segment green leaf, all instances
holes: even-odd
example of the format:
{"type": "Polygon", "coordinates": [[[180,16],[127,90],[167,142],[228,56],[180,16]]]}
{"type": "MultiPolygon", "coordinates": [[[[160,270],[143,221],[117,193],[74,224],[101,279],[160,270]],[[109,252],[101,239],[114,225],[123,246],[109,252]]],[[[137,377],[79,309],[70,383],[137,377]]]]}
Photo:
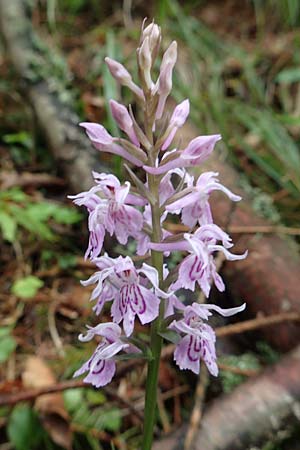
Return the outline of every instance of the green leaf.
{"type": "Polygon", "coordinates": [[[13,410],[9,418],[7,429],[7,433],[9,438],[11,442],[17,450],[32,450],[38,446],[42,439],[43,431],[39,421],[35,412],[27,405],[17,405],[13,410]]]}
{"type": "Polygon", "coordinates": [[[114,408],[112,409],[107,411],[99,417],[99,419],[96,423],[95,425],[101,429],[108,430],[106,431],[116,432],[120,429],[121,425],[121,412],[118,408],[114,408]]]}
{"type": "Polygon", "coordinates": [[[32,137],[27,131],[20,131],[20,132],[12,134],[7,134],[2,137],[3,141],[8,144],[17,144],[21,145],[25,148],[30,150],[33,146],[33,142],[32,137]]]}
{"type": "Polygon", "coordinates": [[[278,73],[275,79],[277,82],[287,84],[298,82],[300,81],[300,69],[299,67],[295,67],[293,68],[288,68],[283,70],[278,73]]]}
{"type": "Polygon", "coordinates": [[[27,212],[32,219],[33,220],[37,220],[42,222],[46,221],[51,217],[58,223],[66,224],[66,225],[75,223],[81,220],[82,216],[74,207],[62,206],[58,204],[51,202],[39,202],[30,205],[27,209],[27,212]]]}
{"type": "Polygon", "coordinates": [[[82,214],[77,211],[74,207],[71,207],[56,205],[53,209],[52,215],[54,220],[59,223],[65,224],[67,225],[76,223],[82,220],[82,214]]]}
{"type": "Polygon", "coordinates": [[[3,211],[0,211],[0,226],[4,239],[10,242],[13,242],[16,236],[17,224],[14,218],[10,215],[3,211]]]}
{"type": "Polygon", "coordinates": [[[19,224],[34,235],[46,240],[53,241],[55,237],[52,232],[48,225],[44,223],[36,216],[31,211],[26,208],[23,208],[17,205],[9,205],[9,209],[14,216],[18,224],[19,224]]]}
{"type": "Polygon", "coordinates": [[[15,350],[16,346],[16,342],[13,336],[11,336],[11,328],[9,327],[1,327],[0,330],[0,363],[2,363],[6,361],[14,350],[15,350]]]}
{"type": "MultiPolygon", "coordinates": [[[[230,366],[235,367],[242,369],[249,370],[259,370],[260,368],[259,360],[255,354],[250,352],[239,355],[230,355],[219,358],[220,362],[230,366]]],[[[231,392],[235,387],[243,382],[246,378],[244,375],[236,374],[229,371],[221,370],[220,373],[220,377],[223,389],[225,393],[231,392]]]]}
{"type": "Polygon", "coordinates": [[[1,327],[0,330],[0,339],[10,334],[11,330],[11,327],[1,327]]]}
{"type": "Polygon", "coordinates": [[[171,342],[174,344],[178,344],[181,338],[180,337],[175,331],[171,330],[165,330],[165,331],[158,333],[158,334],[166,340],[171,342]]]}
{"type": "Polygon", "coordinates": [[[260,352],[261,356],[266,364],[273,364],[277,363],[280,359],[281,355],[270,346],[267,342],[263,341],[257,341],[256,346],[257,350],[260,352]]]}
{"type": "Polygon", "coordinates": [[[65,405],[67,409],[70,413],[76,411],[80,406],[84,400],[84,390],[80,388],[78,389],[69,389],[63,392],[64,402],[65,405]]]}
{"type": "Polygon", "coordinates": [[[16,202],[24,202],[30,198],[20,189],[21,188],[16,187],[0,192],[0,198],[4,200],[10,200],[16,202]]]}
{"type": "Polygon", "coordinates": [[[103,391],[99,390],[87,390],[86,395],[87,400],[90,405],[99,405],[104,404],[107,400],[107,399],[103,391]]]}
{"type": "Polygon", "coordinates": [[[17,296],[25,299],[30,298],[35,296],[37,292],[44,284],[44,282],[38,278],[34,276],[27,276],[27,277],[17,280],[14,282],[11,290],[13,294],[17,296]]]}
{"type": "Polygon", "coordinates": [[[26,211],[28,215],[32,220],[42,222],[47,221],[53,214],[54,209],[55,211],[55,205],[49,202],[39,202],[28,205],[26,208],[26,211]]]}
{"type": "Polygon", "coordinates": [[[281,122],[282,124],[290,126],[299,126],[300,124],[300,118],[297,114],[297,116],[295,116],[288,114],[278,114],[275,116],[277,120],[281,122]]]}
{"type": "Polygon", "coordinates": [[[58,264],[61,269],[66,269],[70,268],[75,267],[77,263],[76,256],[72,254],[60,254],[62,255],[58,255],[58,264]]]}
{"type": "Polygon", "coordinates": [[[113,357],[115,358],[113,359],[125,361],[135,359],[142,359],[151,360],[153,359],[152,355],[146,355],[142,353],[136,352],[138,353],[129,353],[119,354],[113,357]]]}

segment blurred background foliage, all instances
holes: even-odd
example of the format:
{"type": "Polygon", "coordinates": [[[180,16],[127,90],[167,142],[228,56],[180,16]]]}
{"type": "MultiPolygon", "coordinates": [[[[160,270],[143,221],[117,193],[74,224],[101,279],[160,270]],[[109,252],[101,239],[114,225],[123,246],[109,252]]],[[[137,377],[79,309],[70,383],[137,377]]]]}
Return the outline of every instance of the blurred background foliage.
{"type": "MultiPolygon", "coordinates": [[[[51,73],[37,63],[32,66],[32,78],[43,76],[51,82],[54,91],[77,111],[83,120],[102,122],[113,135],[118,133],[108,109],[108,99],[121,99],[120,91],[102,61],[106,55],[121,61],[134,73],[135,61],[134,50],[144,16],[157,19],[163,30],[165,47],[173,39],[179,40],[179,61],[176,67],[173,96],[177,102],[187,97],[191,100],[191,118],[201,134],[222,133],[224,154],[239,171],[241,184],[253,200],[254,209],[272,221],[294,227],[300,222],[300,2],[296,0],[187,0],[125,1],[87,0],[32,0],[34,28],[53,50],[51,73]]],[[[88,297],[79,286],[79,279],[86,278],[91,270],[81,258],[86,241],[85,225],[79,212],[65,200],[66,187],[57,183],[51,189],[18,187],[6,178],[8,188],[0,194],[0,228],[2,236],[1,279],[3,288],[1,309],[0,350],[1,373],[10,387],[20,383],[21,363],[26,356],[36,353],[46,360],[59,379],[68,379],[87,355],[87,349],[75,344],[78,332],[89,319],[88,297]],[[52,300],[58,306],[55,327],[50,306],[52,300]],[[64,340],[58,339],[56,326],[64,340]]],[[[43,171],[59,178],[59,171],[35,125],[31,112],[16,87],[16,77],[1,48],[0,72],[0,148],[2,177],[10,171],[35,173],[43,171]]],[[[61,415],[61,419],[67,421],[75,434],[74,449],[139,448],[140,424],[106,392],[78,389],[72,389],[63,393],[67,415],[61,415]]],[[[0,407],[0,441],[3,448],[23,450],[68,448],[69,442],[55,439],[54,426],[48,428],[38,412],[28,404],[20,404],[12,408],[0,407]]],[[[227,365],[256,370],[278,356],[266,344],[263,352],[256,349],[240,358],[230,354],[224,357],[227,365]]],[[[131,400],[141,406],[142,386],[145,374],[136,370],[120,383],[119,392],[130,392],[131,400]]],[[[224,372],[211,394],[222,391],[228,392],[246,377],[224,372]]],[[[185,385],[186,380],[174,381],[173,368],[165,368],[163,381],[167,390],[178,383],[185,385]]],[[[172,405],[167,404],[166,409],[160,409],[160,425],[163,429],[172,419],[172,405]]],[[[191,395],[181,402],[181,418],[187,417],[191,404],[191,395]]],[[[120,160],[113,158],[109,160],[116,175],[123,175],[120,160]]],[[[122,91],[123,99],[130,101],[129,92],[122,91]]],[[[275,444],[269,443],[268,450],[280,448],[275,444]]]]}

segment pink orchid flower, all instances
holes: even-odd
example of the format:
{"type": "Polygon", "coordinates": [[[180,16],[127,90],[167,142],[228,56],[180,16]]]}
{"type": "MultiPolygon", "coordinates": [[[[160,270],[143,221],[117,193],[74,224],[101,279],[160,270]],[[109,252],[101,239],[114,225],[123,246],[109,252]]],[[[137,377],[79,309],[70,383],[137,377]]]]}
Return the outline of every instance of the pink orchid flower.
{"type": "Polygon", "coordinates": [[[180,320],[175,320],[170,324],[169,328],[184,335],[176,347],[174,354],[174,359],[177,365],[182,369],[188,369],[192,371],[196,374],[200,373],[200,359],[203,359],[210,373],[216,377],[218,374],[218,367],[216,361],[215,343],[216,339],[215,333],[211,327],[203,321],[212,315],[211,310],[214,310],[223,316],[228,317],[238,313],[244,310],[246,305],[244,304],[238,307],[225,309],[216,306],[218,305],[193,303],[191,306],[187,306],[184,310],[184,317],[180,320]]]}

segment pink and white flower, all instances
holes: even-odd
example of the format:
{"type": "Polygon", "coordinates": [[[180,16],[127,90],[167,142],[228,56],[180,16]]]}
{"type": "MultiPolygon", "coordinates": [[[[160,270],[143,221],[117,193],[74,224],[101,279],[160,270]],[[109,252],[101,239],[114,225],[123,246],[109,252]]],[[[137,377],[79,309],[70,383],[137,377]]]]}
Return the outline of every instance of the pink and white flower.
{"type": "Polygon", "coordinates": [[[169,295],[163,292],[158,285],[158,274],[155,268],[144,263],[140,269],[136,269],[130,257],[119,257],[115,259],[106,256],[93,260],[101,270],[82,283],[85,286],[98,283],[92,294],[91,300],[97,299],[97,310],[100,311],[106,301],[113,300],[111,311],[114,322],[119,323],[123,320],[123,325],[126,336],[130,336],[133,332],[135,316],[144,324],[151,322],[158,316],[159,310],[160,297],[167,298],[169,295]]]}
{"type": "Polygon", "coordinates": [[[136,196],[130,194],[130,183],[126,182],[122,186],[116,176],[102,173],[93,172],[93,176],[97,186],[92,187],[90,191],[81,193],[75,196],[68,196],[73,199],[75,204],[86,207],[89,213],[88,224],[90,234],[88,248],[84,257],[96,258],[102,250],[105,231],[108,231],[111,236],[115,233],[116,237],[121,244],[126,244],[129,236],[134,236],[142,229],[143,223],[143,217],[140,211],[133,206],[143,204],[144,200],[136,196]]]}
{"type": "Polygon", "coordinates": [[[193,177],[191,177],[191,183],[188,184],[187,194],[185,196],[182,190],[182,196],[178,200],[166,205],[166,211],[177,214],[181,212],[182,223],[192,229],[198,222],[201,225],[213,223],[212,213],[209,202],[210,193],[215,190],[219,190],[225,193],[231,200],[236,202],[241,200],[241,197],[233,193],[217,180],[218,173],[214,172],[204,172],[199,177],[194,187],[193,184],[193,177]]]}
{"type": "Polygon", "coordinates": [[[111,236],[115,233],[118,240],[121,244],[126,244],[129,236],[134,236],[143,227],[143,217],[140,211],[133,206],[127,204],[127,202],[139,204],[139,200],[138,197],[130,196],[130,189],[131,185],[128,181],[121,185],[118,179],[114,175],[101,174],[94,172],[94,178],[99,187],[101,187],[102,194],[106,197],[107,203],[107,213],[105,223],[105,227],[111,236]]]}
{"type": "Polygon", "coordinates": [[[198,375],[200,371],[200,359],[203,359],[210,373],[214,376],[218,376],[218,367],[216,361],[216,355],[215,344],[216,338],[215,333],[211,326],[204,322],[212,315],[211,309],[226,317],[231,316],[244,310],[245,304],[235,308],[223,309],[215,305],[209,304],[202,304],[194,303],[190,306],[187,306],[184,310],[184,315],[182,320],[175,320],[170,324],[169,328],[183,335],[176,347],[174,354],[174,360],[181,370],[188,369],[198,375]]]}
{"type": "Polygon", "coordinates": [[[182,240],[171,242],[153,243],[149,244],[149,248],[159,251],[171,251],[178,250],[187,251],[191,254],[184,258],[179,267],[178,274],[178,279],[170,286],[173,291],[182,288],[194,290],[197,282],[200,287],[207,298],[210,292],[212,281],[216,285],[217,289],[221,292],[225,290],[225,286],[221,277],[217,272],[213,256],[214,251],[221,251],[229,261],[245,259],[247,252],[241,255],[236,255],[229,252],[228,248],[232,247],[231,239],[228,234],[223,231],[216,224],[209,224],[201,227],[193,234],[185,233],[182,240]],[[216,243],[220,240],[222,241],[222,246],[216,243]]]}
{"type": "Polygon", "coordinates": [[[79,340],[83,342],[87,342],[94,338],[94,336],[101,336],[102,340],[89,360],[79,369],[72,375],[75,377],[79,376],[86,372],[89,372],[83,381],[89,383],[98,388],[110,383],[116,371],[116,364],[114,360],[114,356],[121,351],[125,350],[129,347],[129,343],[124,343],[121,339],[122,330],[117,324],[110,322],[100,324],[93,328],[89,327],[86,336],[80,335],[79,340]]]}

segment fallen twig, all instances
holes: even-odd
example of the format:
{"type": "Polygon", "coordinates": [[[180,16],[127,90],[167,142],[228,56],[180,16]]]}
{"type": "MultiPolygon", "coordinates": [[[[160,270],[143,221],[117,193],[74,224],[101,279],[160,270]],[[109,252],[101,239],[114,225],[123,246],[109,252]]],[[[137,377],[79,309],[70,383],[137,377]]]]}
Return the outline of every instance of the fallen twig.
{"type": "Polygon", "coordinates": [[[159,390],[157,398],[157,403],[159,414],[163,429],[164,433],[169,433],[171,430],[171,425],[169,419],[164,403],[162,396],[162,394],[159,390]]]}
{"type": "MultiPolygon", "coordinates": [[[[25,401],[34,401],[36,398],[41,396],[64,391],[69,389],[80,388],[94,388],[90,385],[85,383],[81,380],[68,380],[48,386],[32,389],[28,389],[24,391],[19,391],[14,393],[6,394],[0,394],[0,406],[7,405],[13,405],[25,401]]],[[[120,397],[114,389],[106,386],[107,387],[102,388],[107,395],[120,403],[131,411],[139,420],[139,421],[143,422],[143,416],[131,403],[120,397]]]]}
{"type": "MultiPolygon", "coordinates": [[[[278,225],[248,225],[250,226],[244,225],[228,225],[226,228],[229,233],[236,234],[253,234],[257,233],[266,234],[284,234],[289,235],[296,236],[300,235],[300,228],[294,227],[289,227],[278,225]]],[[[175,232],[185,232],[190,231],[188,227],[182,224],[173,223],[169,222],[165,222],[165,226],[168,231],[175,232]]]]}
{"type": "Polygon", "coordinates": [[[116,390],[108,386],[103,387],[105,393],[115,400],[120,403],[125,407],[129,409],[129,410],[134,416],[138,418],[138,419],[142,424],[144,421],[144,417],[142,412],[138,411],[138,409],[130,402],[126,400],[122,397],[118,395],[116,390]]]}
{"type": "Polygon", "coordinates": [[[104,442],[108,442],[109,444],[113,444],[116,448],[120,449],[122,448],[118,438],[114,438],[108,433],[102,430],[97,430],[99,429],[87,427],[77,423],[72,422],[74,423],[71,423],[71,430],[74,432],[85,434],[89,434],[98,439],[104,442]]]}
{"type": "Polygon", "coordinates": [[[231,225],[227,228],[230,233],[243,234],[253,234],[257,233],[266,234],[284,234],[289,235],[296,236],[300,235],[300,228],[295,227],[291,227],[272,225],[264,225],[250,226],[252,225],[246,226],[247,225],[239,226],[235,225],[231,225]]]}
{"type": "Polygon", "coordinates": [[[0,394],[0,406],[7,405],[13,405],[20,402],[25,401],[31,401],[35,400],[39,396],[59,392],[69,389],[78,388],[88,386],[81,380],[69,380],[65,381],[45,387],[42,387],[38,389],[29,389],[15,392],[8,394],[0,394]]]}
{"type": "Polygon", "coordinates": [[[237,323],[216,328],[216,334],[218,337],[222,337],[254,330],[260,328],[269,326],[285,322],[300,322],[300,314],[297,312],[286,312],[263,317],[257,317],[257,318],[237,323]]]}
{"type": "Polygon", "coordinates": [[[54,186],[63,187],[67,184],[64,179],[57,177],[44,173],[36,173],[24,172],[20,174],[16,172],[3,172],[0,177],[1,187],[3,190],[11,188],[16,186],[24,188],[28,186],[47,186],[51,185],[54,186]]]}
{"type": "Polygon", "coordinates": [[[50,335],[56,349],[57,353],[61,358],[65,358],[65,352],[63,347],[63,343],[59,335],[56,325],[55,312],[56,312],[57,304],[53,302],[50,305],[48,312],[48,323],[50,335]]]}
{"type": "Polygon", "coordinates": [[[207,371],[204,366],[201,370],[195,393],[195,400],[193,409],[190,417],[189,426],[186,435],[184,445],[184,450],[190,450],[195,435],[200,424],[203,413],[203,406],[207,387],[208,383],[208,375],[207,371]]]}

